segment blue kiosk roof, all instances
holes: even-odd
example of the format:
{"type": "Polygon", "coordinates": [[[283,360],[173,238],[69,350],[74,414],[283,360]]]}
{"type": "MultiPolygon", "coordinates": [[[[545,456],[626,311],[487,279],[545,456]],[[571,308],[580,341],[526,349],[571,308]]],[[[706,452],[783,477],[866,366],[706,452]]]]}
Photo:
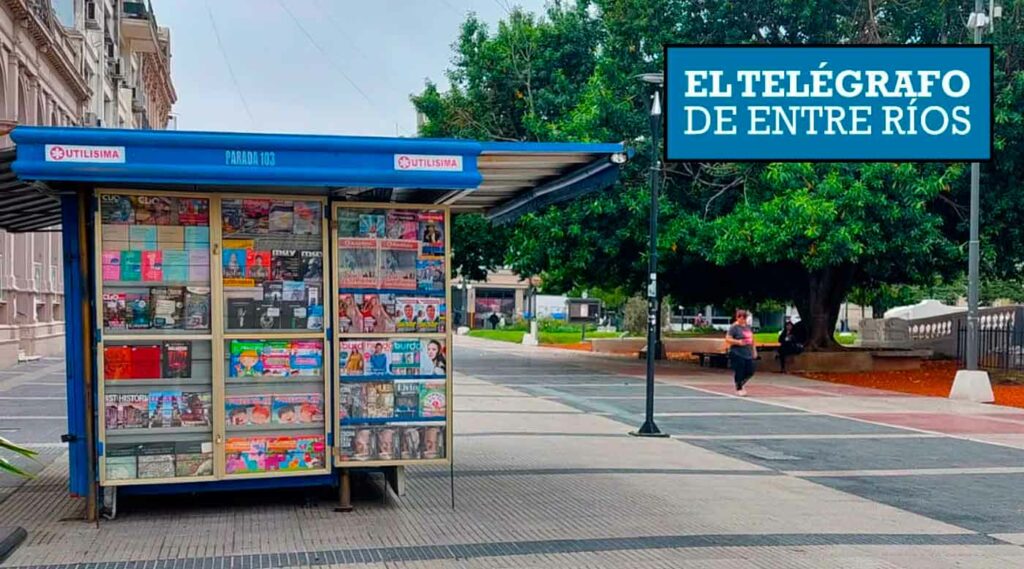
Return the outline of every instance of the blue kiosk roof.
{"type": "Polygon", "coordinates": [[[504,221],[533,210],[609,186],[617,179],[619,168],[633,153],[621,144],[484,142],[468,140],[302,135],[37,127],[17,127],[11,135],[17,146],[16,155],[0,156],[8,171],[0,167],[0,227],[13,231],[31,231],[60,223],[56,195],[84,187],[171,187],[192,191],[233,191],[294,192],[360,200],[450,205],[455,210],[484,212],[495,221],[504,221]]]}

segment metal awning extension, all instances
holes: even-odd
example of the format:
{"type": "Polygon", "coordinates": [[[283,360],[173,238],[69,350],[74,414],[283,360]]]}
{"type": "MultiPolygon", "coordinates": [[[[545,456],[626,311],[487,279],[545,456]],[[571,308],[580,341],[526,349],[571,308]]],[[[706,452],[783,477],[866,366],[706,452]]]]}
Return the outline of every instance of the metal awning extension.
{"type": "Polygon", "coordinates": [[[10,232],[25,232],[41,230],[59,225],[61,221],[61,208],[59,198],[47,189],[44,185],[27,182],[19,178],[12,170],[12,165],[15,159],[15,150],[12,148],[0,151],[0,228],[10,232]]]}
{"type": "MultiPolygon", "coordinates": [[[[496,143],[470,140],[196,132],[42,127],[17,127],[11,135],[18,148],[13,170],[21,180],[67,192],[89,187],[176,188],[192,191],[233,191],[318,194],[347,199],[450,205],[455,211],[480,211],[501,222],[530,211],[606,187],[616,180],[619,168],[633,153],[621,144],[559,143],[496,143]]],[[[16,191],[0,186],[0,212],[5,212],[16,191]]],[[[14,222],[0,221],[0,227],[15,227],[14,222]]],[[[59,209],[53,197],[47,207],[59,209]]]]}

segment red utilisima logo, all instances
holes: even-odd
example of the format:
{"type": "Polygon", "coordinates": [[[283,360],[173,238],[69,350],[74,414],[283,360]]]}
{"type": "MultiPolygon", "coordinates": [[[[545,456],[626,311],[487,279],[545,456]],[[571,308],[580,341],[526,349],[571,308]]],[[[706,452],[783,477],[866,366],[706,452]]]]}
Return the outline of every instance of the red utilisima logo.
{"type": "Polygon", "coordinates": [[[400,169],[407,169],[412,166],[412,162],[409,156],[400,156],[398,161],[400,169]]]}
{"type": "Polygon", "coordinates": [[[63,147],[59,146],[53,146],[50,150],[50,156],[51,160],[55,161],[59,161],[65,159],[65,153],[63,147]]]}

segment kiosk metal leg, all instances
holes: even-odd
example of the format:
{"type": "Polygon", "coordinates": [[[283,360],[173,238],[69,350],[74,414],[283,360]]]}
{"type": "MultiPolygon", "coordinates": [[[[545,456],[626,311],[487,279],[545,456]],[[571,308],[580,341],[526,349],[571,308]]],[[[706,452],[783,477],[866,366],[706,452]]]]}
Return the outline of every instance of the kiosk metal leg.
{"type": "Polygon", "coordinates": [[[398,497],[403,497],[406,493],[406,479],[405,468],[402,466],[397,466],[386,469],[385,474],[387,482],[398,497]]]}
{"type": "Polygon", "coordinates": [[[341,481],[339,485],[339,505],[335,508],[334,512],[351,512],[353,508],[351,501],[351,476],[348,469],[343,469],[341,472],[341,481]]]}

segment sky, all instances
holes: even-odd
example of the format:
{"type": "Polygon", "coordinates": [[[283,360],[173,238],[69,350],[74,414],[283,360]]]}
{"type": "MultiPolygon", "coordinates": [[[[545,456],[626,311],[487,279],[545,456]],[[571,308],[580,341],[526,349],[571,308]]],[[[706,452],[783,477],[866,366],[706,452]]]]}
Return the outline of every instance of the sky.
{"type": "Polygon", "coordinates": [[[193,130],[395,136],[416,136],[416,115],[408,96],[421,91],[427,77],[446,88],[445,72],[452,58],[451,46],[468,11],[473,11],[493,28],[515,4],[534,12],[543,10],[545,0],[151,0],[159,25],[171,29],[172,78],[179,98],[173,109],[179,130],[193,130]]]}

